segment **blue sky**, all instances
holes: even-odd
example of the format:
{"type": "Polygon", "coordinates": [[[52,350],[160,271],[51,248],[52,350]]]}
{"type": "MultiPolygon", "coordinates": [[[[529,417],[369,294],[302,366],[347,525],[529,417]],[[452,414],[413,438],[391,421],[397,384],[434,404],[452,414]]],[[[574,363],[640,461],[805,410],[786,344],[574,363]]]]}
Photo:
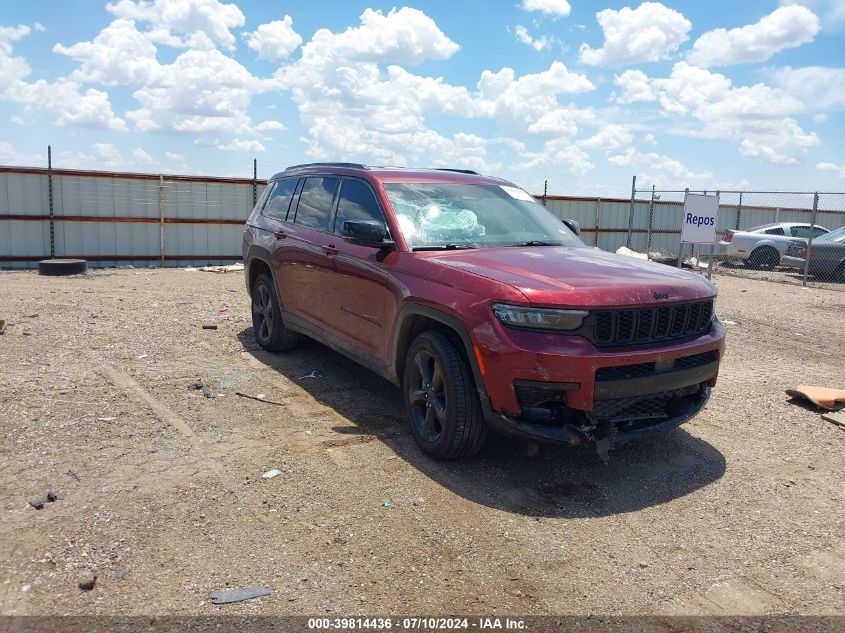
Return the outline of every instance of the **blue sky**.
{"type": "Polygon", "coordinates": [[[508,178],[536,193],[548,179],[550,194],[624,196],[635,174],[640,186],[845,190],[845,0],[781,0],[629,2],[566,0],[371,2],[220,0],[70,0],[47,2],[5,0],[0,27],[0,164],[45,165],[46,144],[52,144],[57,167],[174,173],[250,176],[253,157],[264,177],[290,164],[320,160],[344,160],[376,164],[467,167],[508,178]]]}

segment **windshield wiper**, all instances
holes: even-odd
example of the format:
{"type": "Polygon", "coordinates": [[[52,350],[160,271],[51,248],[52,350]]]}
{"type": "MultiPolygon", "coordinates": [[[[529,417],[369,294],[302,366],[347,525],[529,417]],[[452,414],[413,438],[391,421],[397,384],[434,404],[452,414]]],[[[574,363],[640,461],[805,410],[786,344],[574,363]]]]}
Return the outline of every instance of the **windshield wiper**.
{"type": "Polygon", "coordinates": [[[510,247],[516,247],[539,246],[559,246],[563,244],[560,242],[553,242],[537,240],[532,240],[515,244],[507,245],[510,247]]]}
{"type": "Polygon", "coordinates": [[[477,248],[477,245],[464,243],[450,243],[442,245],[422,246],[412,248],[412,251],[423,251],[446,250],[472,249],[477,248]]]}

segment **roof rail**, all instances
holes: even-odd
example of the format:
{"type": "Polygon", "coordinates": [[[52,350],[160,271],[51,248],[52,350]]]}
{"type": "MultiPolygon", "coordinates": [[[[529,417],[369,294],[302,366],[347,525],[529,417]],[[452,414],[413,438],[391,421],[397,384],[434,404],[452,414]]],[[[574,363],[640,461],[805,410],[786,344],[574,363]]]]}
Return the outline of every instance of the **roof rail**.
{"type": "Polygon", "coordinates": [[[351,168],[368,169],[367,166],[359,163],[341,162],[317,162],[313,163],[302,164],[289,166],[285,168],[285,171],[311,167],[340,167],[351,168]]]}
{"type": "Polygon", "coordinates": [[[433,168],[438,171],[443,171],[460,173],[474,175],[481,175],[476,171],[467,169],[451,168],[433,168]]]}

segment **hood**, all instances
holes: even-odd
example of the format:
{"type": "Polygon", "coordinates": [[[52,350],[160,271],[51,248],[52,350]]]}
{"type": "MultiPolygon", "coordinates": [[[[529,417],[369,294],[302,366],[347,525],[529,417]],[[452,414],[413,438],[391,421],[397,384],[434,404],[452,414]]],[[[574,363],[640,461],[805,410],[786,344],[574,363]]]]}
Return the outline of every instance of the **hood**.
{"type": "Polygon", "coordinates": [[[706,299],[716,294],[715,287],[699,274],[687,272],[667,265],[618,255],[591,247],[550,247],[514,247],[432,252],[427,259],[442,265],[456,268],[507,284],[519,290],[535,305],[571,307],[604,307],[637,306],[706,299]]]}

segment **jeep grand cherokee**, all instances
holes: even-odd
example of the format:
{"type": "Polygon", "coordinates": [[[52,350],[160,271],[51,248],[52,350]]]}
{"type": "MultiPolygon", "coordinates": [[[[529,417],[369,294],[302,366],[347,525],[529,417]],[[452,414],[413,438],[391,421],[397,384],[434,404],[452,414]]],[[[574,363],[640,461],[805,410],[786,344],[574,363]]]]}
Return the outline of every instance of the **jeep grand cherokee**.
{"type": "Polygon", "coordinates": [[[508,181],[458,170],[380,168],[342,162],[293,166],[272,177],[247,221],[242,245],[256,341],[267,351],[285,351],[295,346],[301,334],[317,340],[387,378],[402,389],[409,426],[422,450],[437,459],[469,455],[481,449],[490,428],[528,440],[572,444],[594,442],[604,460],[613,443],[673,428],[700,412],[715,385],[724,344],[724,329],[713,312],[716,290],[704,277],[655,263],[618,256],[581,243],[575,222],[560,222],[526,192],[508,181]]]}

